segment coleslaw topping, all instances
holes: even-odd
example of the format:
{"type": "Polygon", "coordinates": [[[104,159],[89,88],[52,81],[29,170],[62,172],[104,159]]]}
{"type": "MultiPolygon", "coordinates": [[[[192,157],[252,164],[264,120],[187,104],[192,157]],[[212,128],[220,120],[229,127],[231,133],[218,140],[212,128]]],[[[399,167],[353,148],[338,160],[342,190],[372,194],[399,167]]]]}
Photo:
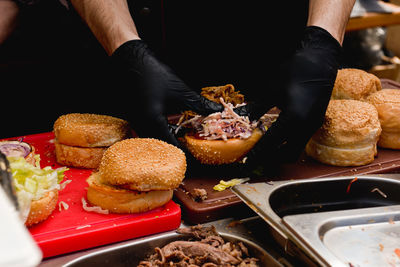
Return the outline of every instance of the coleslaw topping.
{"type": "Polygon", "coordinates": [[[230,103],[226,103],[221,96],[220,102],[224,107],[223,112],[216,112],[206,116],[196,115],[192,118],[180,123],[176,131],[177,132],[181,127],[188,126],[193,127],[198,136],[207,140],[217,140],[221,139],[226,141],[231,138],[247,139],[251,136],[253,131],[257,126],[257,121],[251,122],[248,116],[241,116],[234,112],[234,108],[241,106],[246,104],[239,104],[234,106],[230,103]]]}

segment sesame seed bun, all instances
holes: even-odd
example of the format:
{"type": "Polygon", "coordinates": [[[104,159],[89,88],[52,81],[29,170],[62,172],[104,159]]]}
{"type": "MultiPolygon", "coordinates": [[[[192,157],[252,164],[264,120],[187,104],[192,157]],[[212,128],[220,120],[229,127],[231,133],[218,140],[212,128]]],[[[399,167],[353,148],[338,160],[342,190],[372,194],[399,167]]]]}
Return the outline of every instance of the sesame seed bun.
{"type": "Polygon", "coordinates": [[[57,141],[62,144],[71,146],[88,147],[106,147],[130,136],[130,129],[127,121],[117,118],[111,116],[85,113],[70,113],[59,117],[55,122],[53,127],[55,136],[57,141]]]}
{"type": "Polygon", "coordinates": [[[89,187],[87,195],[88,201],[92,204],[116,213],[135,213],[153,209],[162,205],[172,199],[173,189],[177,188],[184,178],[186,170],[186,157],[182,150],[172,145],[160,140],[148,138],[131,138],[116,143],[108,148],[104,154],[101,161],[98,172],[93,173],[88,180],[89,187]]]}
{"type": "Polygon", "coordinates": [[[57,164],[58,163],[62,165],[77,167],[80,168],[91,168],[95,169],[98,168],[102,157],[107,148],[105,147],[82,147],[70,146],[61,144],[56,141],[55,143],[55,152],[57,164]]]}
{"type": "Polygon", "coordinates": [[[32,200],[30,211],[26,221],[25,224],[28,227],[33,226],[33,225],[41,222],[47,219],[54,210],[56,206],[58,199],[58,191],[59,190],[55,189],[53,190],[48,192],[41,198],[37,200],[32,200]]]}
{"type": "Polygon", "coordinates": [[[184,137],[186,146],[193,156],[203,164],[219,165],[223,164],[227,164],[239,161],[245,156],[258,141],[263,135],[262,131],[256,128],[250,137],[246,139],[234,138],[226,140],[208,140],[200,138],[190,134],[186,134],[184,137]]]}
{"type": "Polygon", "coordinates": [[[368,103],[355,100],[331,100],[326,111],[324,122],[322,126],[313,136],[308,143],[305,150],[308,155],[321,162],[326,164],[338,166],[358,166],[367,164],[372,162],[377,153],[377,143],[381,130],[377,111],[374,106],[368,103]]]}
{"type": "Polygon", "coordinates": [[[368,98],[368,102],[375,106],[378,112],[380,122],[382,128],[382,132],[378,142],[378,146],[385,148],[400,149],[400,90],[396,89],[384,89],[380,91],[373,94],[368,98]]]}
{"type": "Polygon", "coordinates": [[[332,94],[332,99],[345,99],[364,100],[370,95],[382,89],[381,83],[378,77],[374,75],[363,70],[350,68],[346,68],[338,71],[332,94]]]}
{"type": "Polygon", "coordinates": [[[120,186],[125,185],[134,190],[144,191],[157,190],[166,190],[173,189],[179,186],[184,177],[186,169],[186,158],[182,150],[172,145],[160,140],[149,138],[131,138],[116,143],[108,148],[103,157],[100,164],[99,171],[100,176],[103,183],[120,186]]]}

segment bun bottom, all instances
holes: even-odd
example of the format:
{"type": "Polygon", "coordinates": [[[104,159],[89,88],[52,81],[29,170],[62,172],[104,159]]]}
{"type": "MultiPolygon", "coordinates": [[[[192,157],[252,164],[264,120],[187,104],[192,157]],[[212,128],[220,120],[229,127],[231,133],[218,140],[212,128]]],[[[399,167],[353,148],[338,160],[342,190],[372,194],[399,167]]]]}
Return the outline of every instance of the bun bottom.
{"type": "Polygon", "coordinates": [[[378,141],[378,146],[383,148],[396,149],[400,149],[400,132],[388,132],[383,130],[381,133],[381,134],[378,141]]]}
{"type": "Polygon", "coordinates": [[[226,141],[222,140],[210,140],[200,139],[195,137],[191,135],[185,135],[185,143],[188,149],[194,157],[198,160],[203,164],[217,165],[234,163],[242,159],[253,147],[259,140],[263,134],[261,130],[255,129],[250,137],[246,139],[233,138],[226,141]]]}
{"type": "Polygon", "coordinates": [[[144,192],[129,190],[109,185],[103,184],[98,180],[98,174],[94,173],[89,177],[87,181],[89,185],[87,192],[87,198],[90,204],[95,206],[99,206],[103,209],[105,209],[112,213],[134,213],[145,212],[156,208],[162,206],[171,200],[173,195],[173,190],[169,190],[161,191],[157,190],[144,192]]]}
{"type": "Polygon", "coordinates": [[[33,147],[31,148],[33,149],[25,158],[25,160],[29,163],[35,166],[36,165],[36,161],[35,156],[36,155],[34,151],[33,147]]]}
{"type": "Polygon", "coordinates": [[[55,142],[55,149],[56,159],[59,164],[63,165],[76,167],[81,168],[86,168],[93,169],[98,168],[102,157],[107,148],[105,147],[101,147],[91,148],[70,146],[55,142]]]}
{"type": "Polygon", "coordinates": [[[50,191],[40,199],[32,201],[30,211],[26,221],[25,224],[28,227],[41,222],[47,219],[54,210],[56,206],[58,199],[58,191],[59,190],[55,189],[51,191],[50,191]]]}
{"type": "Polygon", "coordinates": [[[368,145],[363,147],[357,148],[341,148],[328,146],[320,144],[312,140],[310,140],[306,146],[305,150],[307,155],[325,164],[336,166],[360,166],[368,164],[374,161],[374,158],[377,152],[376,144],[368,145]]]}

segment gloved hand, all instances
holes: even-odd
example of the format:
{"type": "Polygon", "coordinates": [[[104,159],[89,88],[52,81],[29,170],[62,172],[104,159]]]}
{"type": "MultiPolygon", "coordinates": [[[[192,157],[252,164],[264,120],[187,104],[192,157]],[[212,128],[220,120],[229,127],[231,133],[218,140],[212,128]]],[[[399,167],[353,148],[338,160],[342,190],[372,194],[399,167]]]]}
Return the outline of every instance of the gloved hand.
{"type": "Polygon", "coordinates": [[[122,83],[128,86],[128,94],[124,95],[121,94],[121,98],[128,98],[130,103],[125,107],[127,115],[126,117],[137,134],[141,137],[150,137],[163,140],[179,147],[179,145],[176,139],[169,129],[166,117],[166,112],[179,112],[185,110],[191,110],[203,115],[223,110],[222,105],[216,103],[208,100],[192,90],[167,66],[159,61],[153,54],[146,44],[141,40],[132,40],[123,44],[115,50],[111,57],[112,62],[117,71],[122,83]]]}
{"type": "Polygon", "coordinates": [[[322,125],[327,106],[329,102],[339,66],[341,51],[341,45],[326,30],[315,26],[309,26],[305,30],[301,45],[292,58],[284,74],[286,79],[280,93],[276,96],[271,96],[263,101],[262,105],[256,103],[236,110],[241,115],[248,114],[250,118],[257,119],[272,107],[277,105],[281,112],[279,118],[268,130],[252,150],[248,153],[247,166],[253,166],[264,165],[272,162],[272,164],[293,161],[298,158],[308,141],[317,129],[322,125]]]}

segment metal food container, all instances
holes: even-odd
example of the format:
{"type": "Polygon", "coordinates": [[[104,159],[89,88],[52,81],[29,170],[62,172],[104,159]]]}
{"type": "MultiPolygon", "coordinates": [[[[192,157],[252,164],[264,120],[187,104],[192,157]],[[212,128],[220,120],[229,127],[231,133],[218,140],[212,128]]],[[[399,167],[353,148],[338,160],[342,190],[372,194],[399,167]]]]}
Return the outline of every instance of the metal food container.
{"type": "MultiPolygon", "coordinates": [[[[149,255],[154,253],[156,247],[162,247],[173,241],[180,240],[188,240],[189,236],[179,234],[173,231],[163,233],[149,236],[129,241],[116,245],[111,245],[107,248],[99,248],[99,250],[88,253],[83,251],[81,256],[70,259],[66,257],[57,258],[48,260],[44,266],[53,266],[76,267],[83,266],[87,267],[94,266],[104,266],[104,265],[116,267],[121,266],[136,266],[149,255]]],[[[224,240],[237,243],[242,242],[248,249],[251,257],[255,257],[259,259],[259,266],[269,266],[273,267],[294,266],[278,253],[274,252],[273,246],[276,247],[276,243],[271,243],[269,239],[261,238],[259,233],[265,233],[267,228],[263,221],[257,217],[253,217],[238,221],[230,219],[219,220],[208,224],[204,224],[204,226],[213,225],[224,240]]],[[[183,224],[182,227],[190,227],[183,224]]]]}
{"type": "Polygon", "coordinates": [[[376,175],[354,176],[282,181],[264,183],[244,184],[235,186],[232,190],[252,209],[267,222],[274,237],[287,253],[300,259],[308,265],[325,266],[400,266],[400,174],[386,174],[384,175],[376,175]]]}

